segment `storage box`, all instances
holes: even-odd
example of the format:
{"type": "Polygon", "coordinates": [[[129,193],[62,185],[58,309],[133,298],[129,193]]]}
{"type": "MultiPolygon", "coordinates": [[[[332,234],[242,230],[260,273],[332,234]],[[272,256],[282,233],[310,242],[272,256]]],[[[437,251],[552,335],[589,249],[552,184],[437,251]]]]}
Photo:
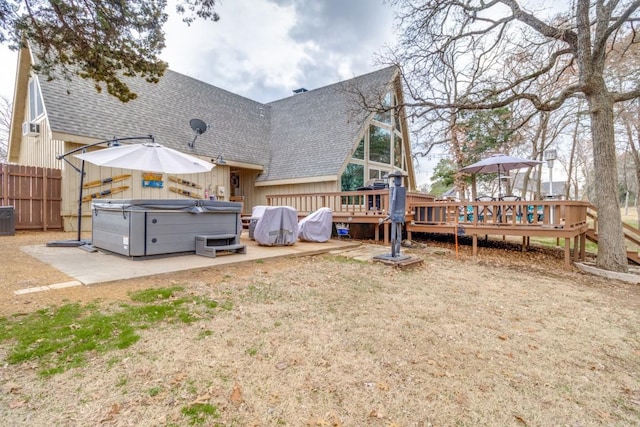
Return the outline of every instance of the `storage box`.
{"type": "Polygon", "coordinates": [[[0,235],[6,235],[8,236],[15,235],[15,223],[14,206],[0,206],[0,235]]]}

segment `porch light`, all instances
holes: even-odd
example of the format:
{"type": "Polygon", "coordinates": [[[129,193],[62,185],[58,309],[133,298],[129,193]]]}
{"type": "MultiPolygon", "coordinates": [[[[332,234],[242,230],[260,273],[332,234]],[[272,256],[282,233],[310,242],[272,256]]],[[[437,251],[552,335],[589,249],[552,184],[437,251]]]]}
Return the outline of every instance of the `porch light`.
{"type": "Polygon", "coordinates": [[[226,165],[226,162],[221,154],[214,159],[211,159],[211,162],[217,165],[226,165]]]}

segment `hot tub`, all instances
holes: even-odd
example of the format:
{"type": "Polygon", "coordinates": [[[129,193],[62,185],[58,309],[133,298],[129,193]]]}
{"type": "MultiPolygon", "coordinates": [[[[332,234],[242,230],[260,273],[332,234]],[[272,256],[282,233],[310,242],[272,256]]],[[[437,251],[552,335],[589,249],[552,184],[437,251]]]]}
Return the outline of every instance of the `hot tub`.
{"type": "Polygon", "coordinates": [[[167,200],[135,200],[113,199],[105,201],[92,201],[92,246],[126,256],[137,257],[196,252],[196,236],[225,236],[230,243],[239,244],[242,227],[241,219],[242,203],[218,201],[177,199],[167,200]]]}

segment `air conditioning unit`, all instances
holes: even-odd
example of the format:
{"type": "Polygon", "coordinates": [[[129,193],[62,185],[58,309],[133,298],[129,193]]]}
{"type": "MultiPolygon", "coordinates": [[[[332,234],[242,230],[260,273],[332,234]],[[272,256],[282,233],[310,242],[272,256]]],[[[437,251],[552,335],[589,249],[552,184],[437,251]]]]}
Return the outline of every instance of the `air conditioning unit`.
{"type": "Polygon", "coordinates": [[[30,122],[23,122],[22,127],[22,135],[25,136],[35,136],[39,135],[40,131],[40,127],[39,124],[30,122]]]}

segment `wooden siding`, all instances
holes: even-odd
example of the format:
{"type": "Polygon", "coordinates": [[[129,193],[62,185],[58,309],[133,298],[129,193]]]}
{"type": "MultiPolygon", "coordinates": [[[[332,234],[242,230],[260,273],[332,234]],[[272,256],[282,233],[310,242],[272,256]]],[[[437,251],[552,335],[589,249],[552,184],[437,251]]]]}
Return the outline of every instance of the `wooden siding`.
{"type": "Polygon", "coordinates": [[[305,194],[332,193],[337,191],[337,181],[325,181],[323,182],[319,182],[299,184],[283,185],[263,187],[255,187],[253,193],[256,198],[249,199],[253,202],[253,206],[260,205],[268,205],[269,195],[277,194],[278,195],[294,195],[305,194]]]}
{"type": "Polygon", "coordinates": [[[51,132],[48,119],[44,118],[36,122],[40,127],[38,136],[21,136],[21,143],[18,161],[19,164],[46,168],[61,169],[63,166],[62,161],[56,159],[57,155],[64,153],[64,142],[50,138],[51,132]]]}

